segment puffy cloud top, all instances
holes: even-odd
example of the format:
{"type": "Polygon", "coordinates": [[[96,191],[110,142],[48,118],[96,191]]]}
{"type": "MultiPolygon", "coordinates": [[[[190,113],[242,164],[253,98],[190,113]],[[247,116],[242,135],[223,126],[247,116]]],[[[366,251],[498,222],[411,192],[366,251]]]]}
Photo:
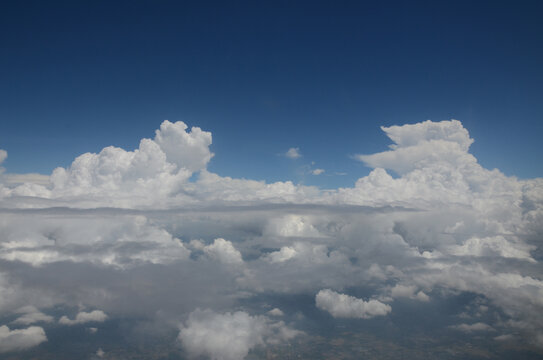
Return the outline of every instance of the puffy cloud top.
{"type": "Polygon", "coordinates": [[[427,120],[427,121],[415,124],[409,124],[400,126],[380,127],[387,135],[390,139],[394,141],[395,145],[390,146],[394,149],[401,147],[407,147],[414,146],[426,141],[438,140],[450,142],[458,144],[462,150],[467,151],[473,142],[469,135],[468,131],[464,128],[461,122],[457,120],[434,122],[427,120]]]}
{"type": "Polygon", "coordinates": [[[265,316],[252,316],[242,311],[232,313],[228,312],[223,314],[217,313],[210,310],[196,310],[190,314],[186,324],[180,328],[179,339],[190,354],[197,356],[208,356],[214,360],[239,360],[244,358],[248,353],[250,349],[258,345],[263,345],[267,342],[272,343],[287,340],[301,333],[290,329],[281,322],[272,322],[265,316]]]}
{"type": "Polygon", "coordinates": [[[0,326],[0,352],[6,352],[26,349],[37,345],[47,340],[44,329],[40,327],[32,326],[28,328],[24,329],[11,330],[6,326],[0,326]]]}
{"type": "Polygon", "coordinates": [[[447,163],[456,166],[476,163],[475,158],[467,153],[473,141],[469,136],[468,132],[458,120],[435,122],[428,121],[411,125],[382,127],[388,137],[396,143],[389,146],[393,150],[370,155],[359,155],[355,157],[373,168],[384,168],[393,170],[400,174],[404,174],[415,169],[419,169],[437,163],[447,163]]]}
{"type": "Polygon", "coordinates": [[[190,132],[185,131],[188,127],[186,124],[180,121],[173,123],[166,120],[161,125],[159,130],[156,130],[155,142],[165,154],[168,162],[176,164],[180,168],[185,168],[192,172],[201,170],[205,168],[213,155],[208,148],[212,142],[212,137],[211,132],[203,131],[198,127],[192,127],[190,132]]]}
{"type": "Polygon", "coordinates": [[[205,168],[213,155],[210,151],[209,147],[212,141],[211,133],[204,131],[197,127],[193,127],[191,131],[187,131],[187,125],[180,121],[173,123],[166,120],[161,125],[154,139],[142,139],[138,149],[129,151],[112,146],[104,148],[99,154],[87,153],[77,157],[68,169],[60,168],[55,169],[50,178],[52,186],[51,197],[83,196],[104,197],[103,202],[112,196],[118,200],[124,196],[129,197],[135,196],[142,198],[143,202],[149,202],[176,192],[183,183],[195,172],[205,168]]]}
{"type": "Polygon", "coordinates": [[[372,317],[385,315],[391,312],[391,307],[377,300],[372,300],[366,301],[344,294],[338,293],[329,289],[320,290],[316,297],[316,306],[321,309],[329,312],[333,316],[339,318],[360,318],[367,319],[372,317]]]}
{"type": "Polygon", "coordinates": [[[231,242],[221,238],[218,238],[210,245],[204,247],[203,250],[207,255],[213,259],[217,260],[222,263],[227,264],[242,264],[243,262],[241,254],[233,245],[231,242]]]}

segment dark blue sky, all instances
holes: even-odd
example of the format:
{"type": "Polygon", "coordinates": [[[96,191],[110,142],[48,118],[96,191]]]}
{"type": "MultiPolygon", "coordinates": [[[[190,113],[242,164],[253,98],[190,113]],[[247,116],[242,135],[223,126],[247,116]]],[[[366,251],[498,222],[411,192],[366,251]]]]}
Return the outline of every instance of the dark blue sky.
{"type": "Polygon", "coordinates": [[[14,1],[2,3],[0,10],[0,147],[10,154],[4,165],[9,172],[50,172],[55,166],[67,166],[76,155],[111,145],[134,149],[142,137],[153,137],[162,120],[181,121],[213,132],[213,150],[216,155],[208,168],[218,174],[272,181],[289,180],[328,187],[349,186],[369,169],[349,158],[350,154],[383,151],[389,143],[378,126],[455,118],[462,121],[475,140],[472,151],[482,164],[522,178],[543,176],[540,140],[543,134],[543,1],[403,1],[246,1],[14,1]],[[317,177],[303,174],[304,167],[313,161],[327,172],[317,177]],[[303,157],[294,161],[277,155],[291,147],[299,147],[303,157]],[[337,172],[346,172],[348,176],[330,176],[337,172]]]}

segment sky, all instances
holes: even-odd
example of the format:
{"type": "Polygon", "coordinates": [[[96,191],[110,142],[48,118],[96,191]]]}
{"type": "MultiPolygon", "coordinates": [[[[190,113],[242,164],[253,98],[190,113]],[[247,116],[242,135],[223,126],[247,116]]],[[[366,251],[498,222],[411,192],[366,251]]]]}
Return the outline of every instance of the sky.
{"type": "Polygon", "coordinates": [[[539,2],[305,2],[27,2],[1,4],[0,19],[0,120],[0,359],[179,359],[183,360],[328,359],[542,359],[543,353],[543,181],[540,157],[542,52],[539,2]]]}
{"type": "Polygon", "coordinates": [[[223,175],[273,181],[285,180],[328,188],[351,185],[370,170],[351,159],[353,155],[382,151],[385,140],[379,127],[426,121],[460,119],[476,140],[471,150],[486,168],[499,168],[507,174],[525,178],[542,176],[543,168],[539,160],[543,110],[542,29],[538,18],[543,6],[537,1],[506,2],[496,1],[385,2],[317,1],[231,2],[127,1],[105,2],[29,1],[3,3],[0,18],[1,75],[0,142],[9,155],[3,166],[11,173],[37,172],[48,175],[56,166],[68,166],[78,154],[98,151],[109,144],[133,150],[141,138],[150,137],[163,120],[180,121],[212,132],[214,158],[208,167],[223,175]],[[299,148],[303,157],[293,162],[279,156],[292,148],[299,148]],[[308,168],[326,170],[321,176],[312,176],[308,168]]]}

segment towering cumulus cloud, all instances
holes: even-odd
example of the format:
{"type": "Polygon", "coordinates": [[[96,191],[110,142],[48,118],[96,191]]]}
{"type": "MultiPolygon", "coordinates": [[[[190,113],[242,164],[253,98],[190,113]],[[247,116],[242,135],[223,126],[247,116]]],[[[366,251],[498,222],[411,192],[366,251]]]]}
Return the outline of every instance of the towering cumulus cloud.
{"type": "MultiPolygon", "coordinates": [[[[182,184],[196,171],[204,169],[213,155],[208,148],[212,142],[211,134],[196,127],[187,132],[187,125],[182,122],[172,123],[165,120],[157,131],[154,139],[142,139],[138,149],[130,152],[113,146],[104,148],[99,154],[87,153],[77,157],[68,169],[58,168],[51,174],[48,198],[70,198],[92,200],[104,203],[113,197],[118,203],[110,201],[108,205],[124,206],[133,197],[139,199],[130,203],[150,204],[159,199],[176,193],[182,184]]],[[[30,188],[21,187],[13,192],[17,194],[29,195],[30,188]]]]}
{"type": "MultiPolygon", "coordinates": [[[[469,151],[473,140],[460,121],[452,120],[382,128],[393,143],[387,151],[354,157],[373,169],[370,174],[357,180],[353,187],[327,190],[285,182],[270,183],[225,177],[206,169],[213,156],[211,133],[177,122],[164,121],[153,139],[143,139],[134,151],[110,146],[97,153],[79,155],[68,168],[56,168],[49,177],[0,173],[0,350],[20,358],[58,358],[55,349],[64,348],[81,358],[124,354],[150,358],[159,354],[207,359],[280,358],[331,358],[340,350],[345,358],[362,358],[368,349],[379,349],[384,359],[395,349],[406,354],[417,354],[421,343],[429,357],[438,358],[449,345],[460,359],[478,355],[500,359],[507,354],[519,358],[537,358],[543,356],[543,179],[520,180],[481,166],[469,151]],[[69,332],[71,338],[62,343],[61,331],[69,332]]],[[[8,154],[0,150],[0,163],[8,154]]]]}

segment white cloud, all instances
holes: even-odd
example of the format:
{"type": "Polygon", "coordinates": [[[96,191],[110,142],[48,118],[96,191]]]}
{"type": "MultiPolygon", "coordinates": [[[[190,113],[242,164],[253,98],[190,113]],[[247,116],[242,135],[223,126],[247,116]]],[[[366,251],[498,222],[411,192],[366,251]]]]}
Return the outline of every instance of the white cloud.
{"type": "Polygon", "coordinates": [[[43,186],[47,186],[50,180],[50,176],[37,173],[16,174],[10,173],[12,174],[5,174],[2,178],[3,182],[8,186],[12,186],[21,185],[26,183],[39,185],[43,186]]]}
{"type": "Polygon", "coordinates": [[[41,312],[34,306],[27,306],[20,308],[15,312],[23,314],[11,323],[18,324],[29,325],[38,322],[42,322],[49,323],[54,321],[54,318],[41,312]]]}
{"type": "Polygon", "coordinates": [[[318,169],[314,169],[310,172],[314,175],[319,175],[325,172],[325,170],[324,169],[316,168],[318,169]]]}
{"type": "Polygon", "coordinates": [[[269,311],[268,312],[269,315],[279,317],[284,316],[284,315],[283,311],[278,308],[275,308],[269,311]]]}
{"type": "Polygon", "coordinates": [[[63,261],[86,262],[124,268],[141,263],[160,263],[164,264],[185,260],[189,257],[190,252],[179,239],[175,238],[165,230],[151,224],[145,216],[136,215],[132,216],[97,216],[78,218],[73,218],[69,221],[60,216],[53,217],[37,218],[29,225],[26,221],[26,217],[15,216],[5,216],[6,223],[0,222],[0,227],[5,232],[5,236],[0,245],[0,258],[11,261],[20,261],[36,266],[63,261]]]}
{"type": "MultiPolygon", "coordinates": [[[[194,129],[189,132],[185,124],[164,122],[154,139],[144,139],[134,151],[111,147],[76,158],[69,168],[55,170],[46,186],[33,180],[20,185],[8,181],[10,174],[3,175],[0,186],[0,310],[22,324],[49,319],[38,310],[82,304],[87,308],[101,308],[113,317],[118,312],[154,317],[158,310],[168,311],[173,319],[183,318],[197,306],[215,309],[240,309],[241,300],[261,302],[262,308],[284,305],[267,300],[267,296],[317,295],[317,305],[337,316],[358,317],[384,315],[392,310],[385,302],[401,298],[420,300],[417,306],[424,307],[431,294],[433,303],[466,291],[482,298],[504,318],[498,324],[484,317],[489,326],[519,335],[514,339],[531,339],[536,345],[543,334],[543,287],[541,262],[543,225],[543,179],[521,180],[481,167],[468,150],[473,140],[458,120],[383,128],[394,143],[387,152],[357,157],[375,168],[352,187],[326,191],[287,182],[274,183],[225,177],[209,172],[211,134],[194,129]],[[369,289],[377,300],[366,301],[325,289],[369,289]],[[24,304],[37,309],[27,315],[15,312],[24,304]],[[199,171],[196,182],[188,178],[199,171]]],[[[64,323],[77,322],[64,316],[64,323]]],[[[272,336],[262,337],[269,345],[272,336]]]]}
{"type": "Polygon", "coordinates": [[[240,252],[233,246],[232,242],[219,238],[214,240],[213,244],[204,247],[203,250],[207,255],[213,259],[218,260],[220,263],[237,265],[244,263],[240,252]]]}
{"type": "Polygon", "coordinates": [[[394,170],[400,174],[404,174],[417,168],[424,167],[437,161],[451,162],[457,165],[464,163],[470,164],[476,161],[474,157],[466,153],[473,142],[465,128],[457,120],[434,122],[428,121],[411,125],[385,127],[381,128],[395,144],[391,145],[392,150],[372,155],[356,155],[355,157],[369,166],[375,168],[385,168],[394,170]]]}
{"type": "Polygon", "coordinates": [[[245,312],[240,311],[232,313],[228,312],[223,314],[217,313],[210,310],[196,310],[190,314],[188,320],[180,327],[179,339],[187,352],[194,356],[207,356],[214,360],[236,360],[243,359],[253,347],[270,343],[276,343],[288,340],[300,334],[300,332],[289,328],[282,322],[271,322],[268,318],[261,316],[252,316],[245,312]]]}
{"type": "Polygon", "coordinates": [[[67,316],[62,316],[59,321],[60,324],[67,325],[71,325],[82,324],[90,322],[104,322],[108,317],[103,311],[99,310],[95,310],[90,312],[79,312],[73,320],[69,319],[67,316]]]}
{"type": "Polygon", "coordinates": [[[319,309],[327,311],[333,316],[339,318],[361,318],[366,319],[378,316],[382,316],[387,314],[392,311],[390,305],[385,304],[377,300],[371,300],[367,301],[333,291],[329,289],[325,289],[318,292],[315,299],[316,301],[316,305],[319,309]]]}
{"type": "Polygon", "coordinates": [[[173,123],[166,120],[161,125],[159,130],[156,130],[155,142],[165,154],[168,162],[175,164],[180,168],[185,168],[192,172],[204,169],[213,156],[209,149],[212,142],[212,137],[211,132],[203,131],[198,127],[192,127],[190,132],[187,132],[187,125],[180,121],[173,123]]]}
{"type": "Polygon", "coordinates": [[[499,235],[495,236],[482,238],[474,237],[470,238],[460,245],[451,246],[448,250],[450,254],[461,256],[497,256],[507,258],[513,258],[524,259],[533,262],[535,262],[530,253],[531,250],[535,250],[536,246],[531,246],[515,240],[511,241],[506,240],[504,236],[499,235]]]}
{"type": "Polygon", "coordinates": [[[196,127],[187,132],[187,125],[182,122],[172,123],[164,120],[154,139],[142,139],[138,149],[130,151],[111,146],[105,148],[97,154],[88,152],[76,158],[69,168],[56,168],[49,178],[49,186],[39,185],[46,179],[42,177],[9,175],[7,179],[11,186],[22,180],[32,180],[27,183],[13,188],[6,192],[10,195],[21,196],[35,196],[54,199],[78,199],[87,202],[121,206],[127,206],[134,203],[143,204],[151,204],[176,194],[182,185],[187,182],[194,171],[204,170],[213,155],[209,149],[212,141],[211,134],[196,127]]]}
{"type": "Polygon", "coordinates": [[[47,338],[44,329],[40,327],[32,326],[25,329],[10,330],[7,326],[0,326],[0,352],[7,352],[27,349],[38,345],[43,342],[47,341],[47,338]]]}
{"type": "Polygon", "coordinates": [[[278,251],[273,252],[268,255],[267,256],[267,257],[271,263],[281,263],[286,261],[296,256],[297,252],[293,247],[286,246],[284,247],[283,247],[278,251]]]}
{"type": "Polygon", "coordinates": [[[302,156],[299,150],[299,148],[289,148],[287,152],[286,151],[285,156],[292,159],[296,159],[301,157],[302,156]]]}
{"type": "Polygon", "coordinates": [[[319,231],[311,224],[311,218],[293,214],[289,214],[279,218],[270,219],[264,231],[268,234],[271,235],[287,237],[321,237],[319,231]]]}

